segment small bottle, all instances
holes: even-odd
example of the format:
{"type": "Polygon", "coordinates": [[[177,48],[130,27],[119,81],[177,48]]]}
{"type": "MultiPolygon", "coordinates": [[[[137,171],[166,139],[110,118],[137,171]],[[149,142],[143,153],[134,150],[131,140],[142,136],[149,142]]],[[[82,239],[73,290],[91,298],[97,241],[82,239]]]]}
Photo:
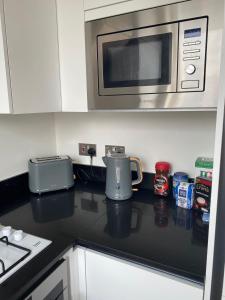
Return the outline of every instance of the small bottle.
{"type": "Polygon", "coordinates": [[[165,197],[168,196],[169,192],[169,175],[171,167],[169,163],[167,162],[157,162],[155,166],[156,174],[155,173],[154,184],[154,192],[156,195],[165,196],[165,197]]]}

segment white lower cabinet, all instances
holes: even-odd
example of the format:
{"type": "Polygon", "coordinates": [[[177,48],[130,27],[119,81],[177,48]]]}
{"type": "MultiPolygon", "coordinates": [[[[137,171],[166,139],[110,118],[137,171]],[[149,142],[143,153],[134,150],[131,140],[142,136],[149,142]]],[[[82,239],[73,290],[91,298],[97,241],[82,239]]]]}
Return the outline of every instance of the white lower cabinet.
{"type": "Polygon", "coordinates": [[[68,263],[68,270],[69,286],[68,291],[69,289],[69,300],[86,300],[86,285],[85,264],[85,248],[81,247],[77,247],[74,249],[71,248],[71,250],[67,252],[64,258],[66,258],[68,263]]]}
{"type": "Polygon", "coordinates": [[[77,247],[70,257],[70,296],[71,300],[140,300],[199,300],[203,300],[203,288],[200,286],[178,278],[133,263],[91,250],[81,247],[77,247]]]}
{"type": "Polygon", "coordinates": [[[225,265],[224,268],[224,272],[223,283],[222,296],[221,300],[225,300],[225,265]]]}
{"type": "Polygon", "coordinates": [[[86,270],[86,300],[123,300],[127,299],[132,300],[160,300],[164,299],[169,300],[203,300],[203,288],[180,279],[135,264],[100,253],[90,250],[85,250],[86,270]]]}

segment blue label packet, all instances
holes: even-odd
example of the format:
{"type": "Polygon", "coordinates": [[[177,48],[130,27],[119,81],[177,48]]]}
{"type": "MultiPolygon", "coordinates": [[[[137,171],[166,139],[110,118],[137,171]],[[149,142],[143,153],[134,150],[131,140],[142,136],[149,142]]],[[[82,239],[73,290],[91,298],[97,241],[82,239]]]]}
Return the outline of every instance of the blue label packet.
{"type": "Polygon", "coordinates": [[[194,185],[193,183],[181,182],[177,185],[176,190],[176,204],[179,208],[180,207],[187,209],[191,209],[193,205],[194,195],[194,185]]]}

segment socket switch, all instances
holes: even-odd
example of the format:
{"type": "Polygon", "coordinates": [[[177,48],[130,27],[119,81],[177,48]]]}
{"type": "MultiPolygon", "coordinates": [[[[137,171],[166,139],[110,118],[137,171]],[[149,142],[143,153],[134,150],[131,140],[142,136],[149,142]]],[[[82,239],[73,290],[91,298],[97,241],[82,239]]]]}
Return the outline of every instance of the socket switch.
{"type": "Polygon", "coordinates": [[[105,155],[110,154],[108,153],[112,154],[117,153],[123,153],[121,154],[125,153],[125,148],[124,146],[112,145],[105,145],[105,155]]]}
{"type": "Polygon", "coordinates": [[[79,143],[79,155],[84,156],[90,156],[90,153],[89,155],[88,150],[92,148],[93,149],[95,150],[95,155],[93,156],[96,156],[96,144],[89,144],[83,143],[79,143]]]}

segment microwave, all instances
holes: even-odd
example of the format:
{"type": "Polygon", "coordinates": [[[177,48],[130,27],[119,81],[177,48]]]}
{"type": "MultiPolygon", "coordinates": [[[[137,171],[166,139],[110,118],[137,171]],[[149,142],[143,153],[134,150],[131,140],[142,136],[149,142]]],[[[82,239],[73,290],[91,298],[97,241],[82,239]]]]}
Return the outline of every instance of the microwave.
{"type": "Polygon", "coordinates": [[[222,9],[222,1],[218,1],[220,5],[216,8],[212,0],[197,0],[178,3],[98,20],[86,22],[86,48],[87,70],[88,102],[89,110],[109,110],[114,109],[118,110],[179,109],[215,109],[217,105],[216,89],[219,81],[219,72],[221,45],[222,37],[221,32],[223,16],[219,10],[222,9]]]}

